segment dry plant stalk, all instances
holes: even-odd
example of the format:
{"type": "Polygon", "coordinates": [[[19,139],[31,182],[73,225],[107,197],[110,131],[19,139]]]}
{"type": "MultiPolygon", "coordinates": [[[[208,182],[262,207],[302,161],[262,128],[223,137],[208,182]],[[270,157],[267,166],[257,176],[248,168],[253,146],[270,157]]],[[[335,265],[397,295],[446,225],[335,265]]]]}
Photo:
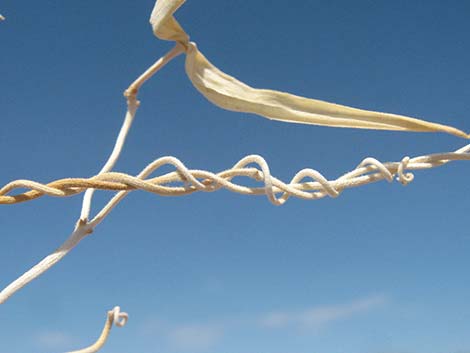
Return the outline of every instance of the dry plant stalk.
{"type": "MultiPolygon", "coordinates": [[[[186,54],[185,66],[187,75],[197,90],[214,104],[225,109],[256,114],[272,119],[290,122],[337,127],[424,132],[442,132],[469,139],[469,134],[453,127],[399,115],[364,110],[302,97],[278,91],[253,88],[218,69],[207,60],[173,16],[175,12],[186,0],[157,0],[150,19],[154,33],[159,39],[176,41],[175,47],[158,60],[133,82],[125,92],[127,99],[127,111],[113,150],[98,175],[90,178],[72,178],[59,180],[46,184],[25,180],[13,181],[0,189],[0,204],[10,204],[31,200],[44,195],[55,196],[71,196],[85,191],[80,216],[73,231],[64,244],[10,284],[0,292],[0,304],[5,303],[12,295],[56,264],[98,225],[130,191],[138,189],[169,196],[185,195],[197,191],[215,191],[222,188],[248,195],[265,194],[272,203],[280,206],[291,196],[307,199],[316,199],[326,196],[336,197],[345,189],[385,179],[392,182],[395,177],[404,185],[413,180],[413,174],[406,171],[436,167],[454,160],[470,160],[470,144],[456,151],[412,158],[406,157],[399,162],[382,163],[372,158],[367,158],[355,169],[334,180],[328,180],[316,170],[304,169],[297,173],[289,183],[285,183],[271,175],[267,162],[260,156],[247,156],[228,170],[216,174],[201,170],[191,170],[175,157],[162,157],[151,163],[135,177],[126,174],[111,172],[120,154],[140,103],[137,99],[138,90],[145,82],[175,57],[182,53],[186,54]],[[89,219],[93,194],[95,189],[119,191],[93,218],[89,219]],[[232,179],[241,176],[248,177],[264,183],[263,187],[248,187],[234,183],[232,179]],[[153,172],[164,164],[171,164],[176,168],[175,172],[148,179],[153,172]],[[7,195],[17,188],[29,188],[27,192],[16,195],[7,195]],[[170,184],[179,181],[182,185],[170,186],[170,184]],[[247,166],[256,163],[259,168],[247,166]],[[313,181],[302,181],[308,177],[313,181]]],[[[72,353],[86,353],[97,352],[105,343],[113,322],[121,326],[127,321],[127,315],[116,308],[109,312],[102,334],[96,343],[89,347],[72,353]]]]}
{"type": "Polygon", "coordinates": [[[126,323],[128,319],[128,314],[120,311],[120,307],[116,306],[112,310],[108,311],[106,319],[105,324],[99,337],[96,342],[88,347],[78,350],[67,352],[68,353],[95,353],[99,351],[103,347],[107,340],[109,336],[113,324],[119,327],[123,327],[126,323]]]}

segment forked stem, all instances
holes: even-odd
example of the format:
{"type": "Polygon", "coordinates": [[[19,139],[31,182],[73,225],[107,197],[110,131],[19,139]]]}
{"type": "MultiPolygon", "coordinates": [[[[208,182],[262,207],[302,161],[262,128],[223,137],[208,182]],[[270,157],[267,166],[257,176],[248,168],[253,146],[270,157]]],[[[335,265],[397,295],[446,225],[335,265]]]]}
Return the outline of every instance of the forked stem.
{"type": "MultiPolygon", "coordinates": [[[[98,222],[89,223],[88,221],[94,189],[88,189],[84,196],[80,218],[74,230],[67,240],[56,250],[11,283],[0,292],[0,304],[5,303],[12,295],[32,281],[47,271],[68,254],[84,237],[93,232],[94,227],[98,222]]],[[[115,143],[113,150],[99,174],[111,171],[119,157],[125,142],[128,133],[132,125],[139,103],[137,99],[137,94],[142,85],[150,78],[174,58],[184,52],[184,47],[180,44],[176,44],[175,47],[157,61],[131,84],[124,94],[127,98],[127,103],[128,107],[124,121],[115,143]]],[[[100,221],[104,220],[101,217],[100,221]]]]}

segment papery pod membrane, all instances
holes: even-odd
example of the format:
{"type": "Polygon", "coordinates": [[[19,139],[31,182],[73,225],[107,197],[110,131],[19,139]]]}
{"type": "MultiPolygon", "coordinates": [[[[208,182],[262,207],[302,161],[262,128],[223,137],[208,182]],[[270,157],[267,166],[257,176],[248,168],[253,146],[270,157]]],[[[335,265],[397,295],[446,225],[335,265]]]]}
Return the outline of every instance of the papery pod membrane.
{"type": "Polygon", "coordinates": [[[151,15],[150,20],[154,34],[160,39],[165,40],[171,40],[183,43],[189,42],[189,37],[173,16],[173,14],[186,0],[157,0],[151,15]]]}
{"type": "Polygon", "coordinates": [[[364,110],[326,102],[277,91],[264,89],[255,89],[224,73],[211,64],[197,48],[194,43],[189,43],[186,62],[186,71],[194,86],[209,100],[216,105],[228,110],[252,113],[276,120],[299,123],[339,127],[390,130],[413,131],[441,131],[464,137],[466,137],[466,133],[454,128],[413,118],[392,114],[364,110]]]}
{"type": "Polygon", "coordinates": [[[185,65],[187,75],[198,91],[214,104],[227,110],[257,114],[271,119],[290,122],[337,127],[424,132],[445,132],[459,137],[470,138],[466,133],[453,127],[400,115],[365,110],[303,97],[279,91],[253,88],[231,76],[226,74],[210,63],[198,49],[195,43],[189,42],[189,37],[172,15],[186,0],[157,0],[150,19],[155,35],[161,39],[177,41],[185,47],[187,56],[185,65]]]}

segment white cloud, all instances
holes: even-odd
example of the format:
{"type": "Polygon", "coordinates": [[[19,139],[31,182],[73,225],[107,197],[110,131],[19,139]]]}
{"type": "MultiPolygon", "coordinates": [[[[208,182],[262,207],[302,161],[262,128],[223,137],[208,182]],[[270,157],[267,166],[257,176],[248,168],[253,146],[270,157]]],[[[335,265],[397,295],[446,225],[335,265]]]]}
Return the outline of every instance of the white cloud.
{"type": "Polygon", "coordinates": [[[175,327],[168,332],[168,337],[171,345],[178,349],[187,350],[198,350],[196,351],[206,350],[210,348],[221,338],[223,329],[221,326],[211,325],[204,325],[198,324],[196,325],[188,325],[175,327]]]}
{"type": "Polygon", "coordinates": [[[43,348],[50,349],[59,349],[71,346],[74,342],[74,339],[69,334],[59,331],[43,331],[36,334],[35,339],[38,345],[43,348]]]}
{"type": "Polygon", "coordinates": [[[173,324],[163,320],[152,319],[145,322],[140,328],[140,333],[144,336],[151,337],[160,341],[167,345],[170,351],[203,351],[209,349],[221,339],[227,326],[223,322],[211,323],[204,322],[196,323],[185,323],[173,324]]]}
{"type": "Polygon", "coordinates": [[[276,329],[288,329],[316,331],[322,329],[332,323],[345,320],[383,306],[389,301],[385,295],[372,295],[345,303],[307,308],[297,311],[280,311],[257,315],[251,315],[228,318],[226,317],[222,320],[216,320],[187,323],[170,323],[169,321],[152,319],[143,324],[140,328],[140,334],[160,341],[171,351],[179,352],[190,351],[199,352],[211,349],[223,339],[225,333],[231,331],[235,332],[240,329],[257,329],[261,328],[276,329]]]}
{"type": "Polygon", "coordinates": [[[139,332],[141,335],[145,336],[149,336],[153,337],[162,335],[162,334],[168,330],[168,325],[164,322],[160,320],[152,318],[145,321],[143,323],[140,327],[139,332]]]}
{"type": "Polygon", "coordinates": [[[278,328],[295,327],[303,329],[319,329],[333,322],[344,319],[347,319],[355,315],[363,313],[375,308],[383,305],[387,302],[387,298],[381,294],[375,296],[371,296],[350,302],[351,303],[315,307],[295,312],[273,312],[266,315],[261,318],[260,322],[263,327],[270,328],[278,328]]]}

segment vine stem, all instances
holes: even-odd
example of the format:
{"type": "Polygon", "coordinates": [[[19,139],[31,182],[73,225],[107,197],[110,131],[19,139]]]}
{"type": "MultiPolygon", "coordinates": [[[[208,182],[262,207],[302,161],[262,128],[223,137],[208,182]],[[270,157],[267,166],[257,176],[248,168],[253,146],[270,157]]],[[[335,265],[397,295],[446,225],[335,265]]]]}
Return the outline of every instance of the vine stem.
{"type": "MultiPolygon", "coordinates": [[[[135,115],[140,103],[137,99],[137,95],[139,90],[144,83],[154,75],[169,62],[184,51],[184,47],[177,43],[168,53],[159,59],[140,76],[125,90],[124,94],[127,98],[128,109],[122,126],[111,154],[99,173],[100,174],[108,172],[112,169],[119,158],[128,133],[132,125],[135,115]]],[[[88,189],[84,195],[80,219],[85,221],[88,219],[91,209],[91,205],[94,189],[88,189]]]]}
{"type": "Polygon", "coordinates": [[[78,350],[67,352],[68,353],[95,353],[99,351],[103,347],[107,340],[111,331],[113,324],[119,327],[123,327],[127,322],[128,318],[128,314],[120,311],[120,307],[116,306],[112,310],[108,311],[106,319],[105,324],[99,337],[91,346],[78,350]]]}
{"type": "MultiPolygon", "coordinates": [[[[29,283],[46,272],[66,256],[80,241],[93,232],[94,228],[99,222],[88,222],[88,218],[91,208],[92,197],[94,192],[94,189],[89,189],[84,195],[80,217],[72,233],[66,241],[57,249],[12,282],[0,292],[0,304],[5,303],[10,297],[29,283]]],[[[117,138],[113,149],[107,161],[101,170],[99,174],[110,171],[113,168],[119,157],[123,147],[128,133],[131,127],[140,103],[137,99],[137,94],[142,85],[150,78],[174,58],[184,52],[184,47],[180,44],[176,44],[174,48],[158,60],[137,79],[129,87],[124,93],[127,98],[127,110],[124,121],[117,138]]],[[[101,217],[100,221],[104,220],[101,217]]]]}

